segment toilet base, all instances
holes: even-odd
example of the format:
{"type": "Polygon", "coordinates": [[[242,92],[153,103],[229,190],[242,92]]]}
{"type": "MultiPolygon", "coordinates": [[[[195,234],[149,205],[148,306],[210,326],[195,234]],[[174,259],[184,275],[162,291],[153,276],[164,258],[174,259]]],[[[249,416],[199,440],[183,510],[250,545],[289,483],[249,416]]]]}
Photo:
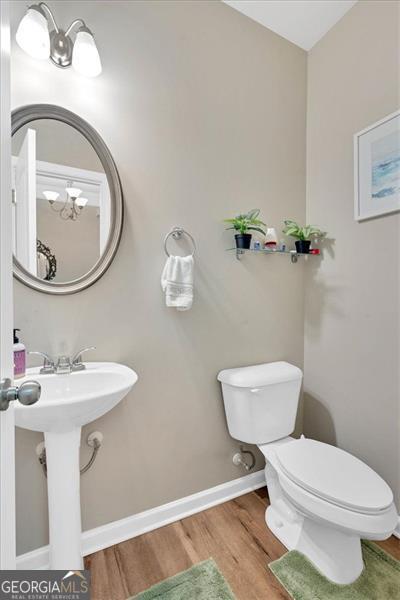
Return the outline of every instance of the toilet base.
{"type": "Polygon", "coordinates": [[[299,512],[295,507],[283,494],[276,471],[268,462],[265,471],[271,505],[266,509],[266,522],[268,527],[288,550],[297,550],[306,556],[325,577],[337,584],[349,584],[355,581],[361,574],[364,566],[362,558],[361,543],[360,537],[355,534],[348,533],[341,529],[335,528],[324,522],[309,517],[299,512]]]}
{"type": "Polygon", "coordinates": [[[341,530],[330,527],[321,522],[304,517],[300,535],[297,543],[295,547],[298,551],[305,555],[325,577],[337,584],[349,584],[354,582],[362,573],[364,566],[362,557],[361,542],[360,537],[355,534],[348,534],[341,530]]]}
{"type": "Polygon", "coordinates": [[[282,518],[280,513],[271,506],[266,510],[266,522],[268,527],[288,550],[297,550],[307,557],[313,564],[326,578],[335,583],[343,585],[353,583],[362,573],[364,566],[362,558],[361,542],[359,537],[355,535],[349,535],[339,530],[330,527],[306,517],[302,517],[296,522],[285,522],[282,518]]]}
{"type": "Polygon", "coordinates": [[[265,517],[267,526],[270,530],[288,550],[292,550],[296,548],[300,537],[302,525],[302,518],[292,521],[285,518],[275,507],[271,505],[267,508],[265,517]]]}

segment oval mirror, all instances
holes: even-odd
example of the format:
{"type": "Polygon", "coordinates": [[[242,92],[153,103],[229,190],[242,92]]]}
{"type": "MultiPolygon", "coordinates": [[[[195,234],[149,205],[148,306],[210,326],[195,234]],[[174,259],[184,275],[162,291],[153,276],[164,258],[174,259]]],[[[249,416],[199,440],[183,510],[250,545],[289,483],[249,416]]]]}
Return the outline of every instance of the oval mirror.
{"type": "Polygon", "coordinates": [[[111,154],[102,139],[92,126],[77,115],[59,106],[41,104],[25,106],[12,112],[12,166],[14,274],[17,279],[34,289],[51,294],[65,294],[77,292],[91,285],[102,276],[112,261],[120,240],[123,218],[123,199],[118,173],[111,154]]]}

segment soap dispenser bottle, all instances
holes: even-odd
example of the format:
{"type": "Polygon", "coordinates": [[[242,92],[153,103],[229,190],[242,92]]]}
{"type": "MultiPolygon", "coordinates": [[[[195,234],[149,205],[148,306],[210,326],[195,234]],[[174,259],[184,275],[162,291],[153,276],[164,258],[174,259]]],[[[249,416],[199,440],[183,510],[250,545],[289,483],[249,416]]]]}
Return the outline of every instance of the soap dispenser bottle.
{"type": "Polygon", "coordinates": [[[26,349],[24,344],[19,341],[17,334],[20,330],[15,328],[13,331],[14,341],[13,345],[14,367],[14,378],[17,379],[25,376],[26,368],[26,349]]]}

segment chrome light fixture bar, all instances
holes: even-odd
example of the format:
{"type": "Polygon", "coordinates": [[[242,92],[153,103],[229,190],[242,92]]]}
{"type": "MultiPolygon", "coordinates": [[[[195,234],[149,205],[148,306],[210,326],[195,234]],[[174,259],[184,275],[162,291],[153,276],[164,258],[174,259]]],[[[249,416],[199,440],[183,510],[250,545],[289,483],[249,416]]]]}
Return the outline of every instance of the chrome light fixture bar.
{"type": "Polygon", "coordinates": [[[79,73],[85,76],[94,77],[100,74],[102,69],[100,58],[95,42],[93,34],[82,19],[75,19],[65,31],[58,26],[51,9],[43,2],[29,6],[25,15],[20,22],[16,35],[16,40],[19,46],[32,57],[39,59],[50,59],[57,67],[64,68],[72,67],[79,73]],[[69,35],[76,29],[75,40],[69,35]]]}

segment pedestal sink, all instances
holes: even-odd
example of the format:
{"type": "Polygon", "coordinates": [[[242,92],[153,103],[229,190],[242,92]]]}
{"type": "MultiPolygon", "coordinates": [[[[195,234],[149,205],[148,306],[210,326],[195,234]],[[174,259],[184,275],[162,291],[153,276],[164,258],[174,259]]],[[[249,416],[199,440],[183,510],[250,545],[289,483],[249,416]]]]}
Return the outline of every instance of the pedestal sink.
{"type": "Polygon", "coordinates": [[[18,382],[33,378],[42,385],[41,399],[33,406],[25,406],[15,402],[15,417],[17,426],[30,430],[44,432],[47,462],[50,554],[50,569],[79,570],[83,568],[81,548],[80,472],[79,452],[81,432],[81,427],[103,415],[119,403],[126,395],[137,381],[137,375],[131,368],[115,363],[93,363],[86,363],[86,369],[69,374],[39,374],[40,368],[27,369],[26,377],[18,382]]]}

